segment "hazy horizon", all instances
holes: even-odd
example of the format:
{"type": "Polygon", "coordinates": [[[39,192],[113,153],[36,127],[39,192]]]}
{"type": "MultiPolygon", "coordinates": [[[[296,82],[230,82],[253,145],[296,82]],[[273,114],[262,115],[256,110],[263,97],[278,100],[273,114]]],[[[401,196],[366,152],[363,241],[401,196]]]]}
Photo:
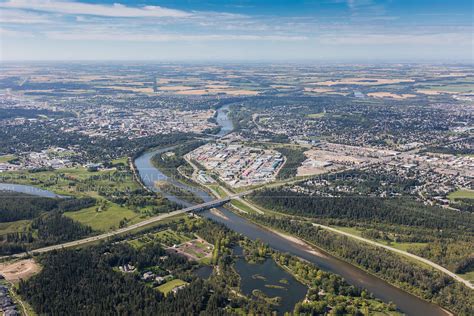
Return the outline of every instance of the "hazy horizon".
{"type": "Polygon", "coordinates": [[[473,42],[472,1],[458,1],[451,3],[444,1],[327,0],[319,1],[215,1],[172,1],[86,0],[78,1],[56,0],[8,0],[0,2],[1,61],[61,61],[78,60],[111,61],[131,60],[138,61],[223,61],[316,62],[320,61],[345,62],[468,62],[473,60],[473,42]]]}

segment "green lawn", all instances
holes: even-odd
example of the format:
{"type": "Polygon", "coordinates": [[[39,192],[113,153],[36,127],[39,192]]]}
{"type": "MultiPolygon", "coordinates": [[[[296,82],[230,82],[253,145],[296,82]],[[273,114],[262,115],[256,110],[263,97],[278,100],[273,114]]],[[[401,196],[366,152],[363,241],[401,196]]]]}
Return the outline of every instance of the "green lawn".
{"type": "Polygon", "coordinates": [[[474,190],[470,190],[464,189],[466,190],[458,190],[453,192],[448,195],[448,197],[450,200],[461,199],[474,199],[474,190]]]}
{"type": "Polygon", "coordinates": [[[121,220],[127,218],[129,224],[138,222],[142,220],[138,214],[128,209],[113,203],[108,203],[108,208],[104,211],[96,212],[96,206],[73,212],[66,212],[65,215],[72,219],[77,221],[85,225],[89,226],[93,229],[97,231],[108,231],[114,229],[118,229],[121,220]]]}
{"type": "Polygon", "coordinates": [[[183,285],[187,285],[188,283],[182,280],[178,279],[175,279],[168,282],[157,287],[156,289],[163,293],[165,295],[169,293],[176,287],[183,285]]]}

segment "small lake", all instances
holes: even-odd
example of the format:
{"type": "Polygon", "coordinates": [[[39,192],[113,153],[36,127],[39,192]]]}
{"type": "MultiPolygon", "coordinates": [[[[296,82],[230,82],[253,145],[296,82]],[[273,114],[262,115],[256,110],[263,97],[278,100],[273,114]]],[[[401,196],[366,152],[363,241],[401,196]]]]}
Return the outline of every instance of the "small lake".
{"type": "Polygon", "coordinates": [[[59,195],[53,192],[35,187],[27,185],[14,184],[4,183],[0,183],[0,191],[11,191],[38,196],[50,198],[65,198],[66,196],[59,195]]]}
{"type": "Polygon", "coordinates": [[[262,263],[249,263],[243,258],[238,258],[235,264],[235,269],[241,278],[241,292],[251,298],[253,290],[259,290],[265,294],[268,298],[280,297],[281,299],[278,305],[271,306],[281,315],[287,312],[292,312],[296,303],[303,300],[307,292],[308,288],[297,280],[289,273],[276,264],[273,259],[267,259],[262,263]]]}

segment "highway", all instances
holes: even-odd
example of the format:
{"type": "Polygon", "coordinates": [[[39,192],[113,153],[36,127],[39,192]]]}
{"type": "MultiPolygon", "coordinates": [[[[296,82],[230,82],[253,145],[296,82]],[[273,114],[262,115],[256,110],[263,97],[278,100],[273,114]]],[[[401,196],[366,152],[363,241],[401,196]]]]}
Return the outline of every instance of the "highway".
{"type": "Polygon", "coordinates": [[[422,257],[416,255],[403,250],[402,250],[368,239],[346,232],[324,225],[312,223],[313,226],[319,227],[351,238],[370,244],[374,246],[383,248],[390,251],[409,257],[424,263],[446,274],[456,280],[462,283],[471,289],[474,289],[474,285],[468,280],[462,278],[442,266],[422,257]]]}
{"type": "Polygon", "coordinates": [[[0,259],[13,258],[20,258],[25,257],[31,254],[38,254],[66,248],[74,247],[109,238],[138,229],[143,227],[177,215],[193,212],[197,212],[211,208],[220,206],[230,201],[230,200],[239,198],[244,195],[251,193],[253,191],[246,191],[222,198],[192,206],[171,212],[165,214],[161,214],[135,224],[109,232],[86,238],[51,246],[35,249],[28,252],[24,252],[8,256],[2,256],[0,259]]]}
{"type": "MultiPolygon", "coordinates": [[[[261,210],[257,209],[251,204],[240,198],[255,191],[255,189],[233,194],[224,189],[228,196],[167,213],[155,216],[143,221],[117,230],[78,240],[50,246],[8,256],[1,256],[0,260],[10,258],[20,258],[25,257],[31,254],[39,254],[61,249],[75,247],[97,241],[103,240],[132,231],[177,215],[192,212],[196,212],[220,206],[232,200],[236,199],[241,201],[261,214],[261,210]]],[[[464,279],[443,267],[427,259],[415,255],[402,250],[398,249],[367,239],[323,225],[313,223],[313,225],[344,235],[351,238],[371,244],[375,246],[381,247],[393,252],[407,256],[424,263],[462,283],[471,289],[474,289],[473,284],[469,281],[464,279]]],[[[281,183],[276,183],[265,186],[267,187],[273,187],[300,181],[304,179],[295,179],[281,183]]],[[[374,163],[370,163],[363,167],[366,168],[374,163]]],[[[132,169],[135,174],[135,167],[131,164],[132,169]]],[[[402,154],[408,154],[406,152],[402,154]]]]}

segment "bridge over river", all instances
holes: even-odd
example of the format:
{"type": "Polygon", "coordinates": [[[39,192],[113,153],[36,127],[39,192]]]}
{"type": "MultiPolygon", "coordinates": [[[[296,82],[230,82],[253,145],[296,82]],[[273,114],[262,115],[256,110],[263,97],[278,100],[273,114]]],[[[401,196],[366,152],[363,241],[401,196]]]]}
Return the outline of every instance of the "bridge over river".
{"type": "Polygon", "coordinates": [[[110,238],[119,235],[147,226],[165,219],[185,213],[195,213],[217,207],[221,206],[232,200],[243,196],[249,194],[254,191],[245,191],[222,198],[187,207],[182,209],[163,214],[158,215],[132,225],[109,232],[73,241],[36,249],[26,252],[19,253],[8,256],[2,256],[0,259],[10,258],[8,257],[20,258],[32,255],[39,254],[61,249],[75,247],[86,244],[110,238]]]}

